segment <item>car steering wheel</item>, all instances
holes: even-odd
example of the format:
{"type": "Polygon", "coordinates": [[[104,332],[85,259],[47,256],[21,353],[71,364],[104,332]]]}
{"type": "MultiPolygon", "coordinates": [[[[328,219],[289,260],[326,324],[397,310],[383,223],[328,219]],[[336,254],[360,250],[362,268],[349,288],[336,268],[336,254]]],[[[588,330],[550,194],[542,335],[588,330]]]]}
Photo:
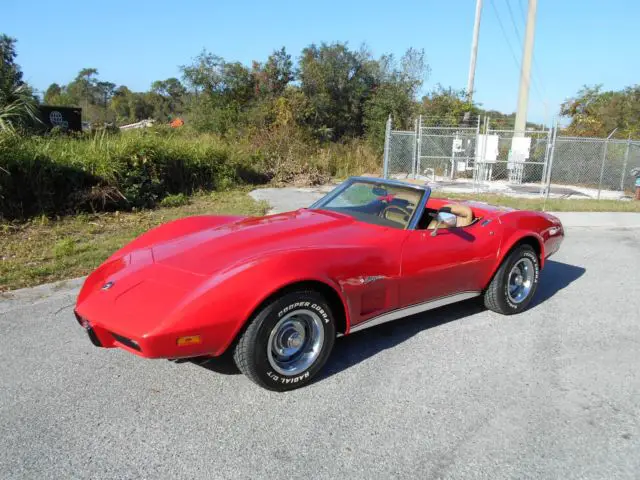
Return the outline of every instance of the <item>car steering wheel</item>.
{"type": "Polygon", "coordinates": [[[411,217],[411,213],[407,210],[401,207],[395,205],[391,205],[384,208],[381,213],[380,216],[388,220],[394,221],[391,219],[387,218],[387,213],[390,211],[394,211],[394,210],[399,212],[402,214],[407,216],[407,222],[410,217],[411,217]]]}

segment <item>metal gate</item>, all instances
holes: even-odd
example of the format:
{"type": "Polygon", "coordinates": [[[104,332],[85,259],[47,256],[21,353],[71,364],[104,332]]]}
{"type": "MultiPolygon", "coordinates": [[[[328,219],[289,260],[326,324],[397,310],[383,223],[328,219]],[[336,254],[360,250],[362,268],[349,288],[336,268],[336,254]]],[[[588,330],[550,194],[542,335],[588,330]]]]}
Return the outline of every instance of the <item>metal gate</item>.
{"type": "Polygon", "coordinates": [[[550,130],[537,131],[529,130],[519,134],[513,130],[500,130],[487,128],[490,120],[486,119],[484,133],[479,135],[476,168],[474,172],[474,182],[480,187],[485,186],[490,182],[509,185],[511,189],[527,191],[538,187],[543,194],[547,182],[548,164],[552,143],[550,130]]]}
{"type": "Polygon", "coordinates": [[[480,118],[478,118],[475,126],[437,126],[425,125],[421,116],[418,121],[417,162],[417,174],[433,180],[440,178],[453,180],[457,178],[471,178],[473,173],[475,164],[475,154],[480,127],[480,118]]]}

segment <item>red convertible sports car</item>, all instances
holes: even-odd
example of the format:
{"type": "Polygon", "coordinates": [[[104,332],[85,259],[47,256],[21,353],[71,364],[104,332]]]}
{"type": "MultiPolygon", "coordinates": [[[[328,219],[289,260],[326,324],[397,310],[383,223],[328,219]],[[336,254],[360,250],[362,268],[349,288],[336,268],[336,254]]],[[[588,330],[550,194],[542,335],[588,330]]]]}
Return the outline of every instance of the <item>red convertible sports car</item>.
{"type": "Polygon", "coordinates": [[[108,348],[117,347],[146,358],[182,359],[205,356],[214,357],[230,351],[239,369],[258,385],[281,392],[307,384],[317,376],[331,353],[335,338],[389,321],[481,295],[487,308],[506,315],[522,312],[532,300],[545,259],[558,250],[565,234],[559,219],[545,213],[516,210],[467,201],[455,202],[430,197],[430,187],[354,176],[307,209],[257,218],[229,216],[197,216],[174,221],[153,229],[115,253],[87,278],[77,300],[75,316],[96,346],[108,348]]]}

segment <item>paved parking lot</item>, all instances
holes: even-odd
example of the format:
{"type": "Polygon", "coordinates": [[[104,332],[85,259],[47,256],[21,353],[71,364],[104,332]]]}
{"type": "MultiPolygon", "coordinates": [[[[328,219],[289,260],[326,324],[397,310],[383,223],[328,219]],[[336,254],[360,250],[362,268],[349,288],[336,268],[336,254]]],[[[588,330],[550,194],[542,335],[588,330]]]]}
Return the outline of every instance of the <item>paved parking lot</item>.
{"type": "Polygon", "coordinates": [[[73,284],[8,295],[0,303],[0,477],[5,478],[554,478],[639,478],[640,466],[640,229],[582,228],[569,228],[563,249],[544,269],[534,308],[518,316],[503,317],[485,310],[473,301],[436,310],[339,339],[325,376],[309,387],[283,394],[263,391],[236,372],[228,361],[216,361],[204,366],[144,360],[122,351],[95,349],[73,319],[71,307],[77,290],[73,284]]]}

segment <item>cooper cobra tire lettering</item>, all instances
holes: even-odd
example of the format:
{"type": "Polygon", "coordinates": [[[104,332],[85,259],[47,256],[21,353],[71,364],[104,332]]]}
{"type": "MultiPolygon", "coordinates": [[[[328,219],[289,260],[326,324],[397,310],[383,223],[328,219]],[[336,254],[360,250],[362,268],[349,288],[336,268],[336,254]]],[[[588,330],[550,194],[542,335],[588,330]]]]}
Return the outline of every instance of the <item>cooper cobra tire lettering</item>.
{"type": "Polygon", "coordinates": [[[335,321],[330,306],[322,294],[316,291],[308,290],[289,291],[266,304],[249,319],[246,327],[234,347],[233,357],[240,371],[246,375],[250,380],[267,389],[278,391],[285,391],[300,387],[312,381],[322,369],[332,350],[336,335],[335,321]],[[270,355],[268,351],[271,332],[283,316],[288,315],[297,310],[305,310],[309,313],[314,312],[320,317],[320,323],[324,331],[324,341],[319,355],[312,364],[303,371],[290,376],[277,372],[270,360],[270,355]]]}
{"type": "Polygon", "coordinates": [[[297,302],[284,308],[278,312],[278,317],[280,318],[287,313],[297,308],[310,308],[314,310],[320,314],[322,318],[325,323],[329,323],[330,319],[328,313],[319,305],[315,303],[307,302],[297,302]]]}

